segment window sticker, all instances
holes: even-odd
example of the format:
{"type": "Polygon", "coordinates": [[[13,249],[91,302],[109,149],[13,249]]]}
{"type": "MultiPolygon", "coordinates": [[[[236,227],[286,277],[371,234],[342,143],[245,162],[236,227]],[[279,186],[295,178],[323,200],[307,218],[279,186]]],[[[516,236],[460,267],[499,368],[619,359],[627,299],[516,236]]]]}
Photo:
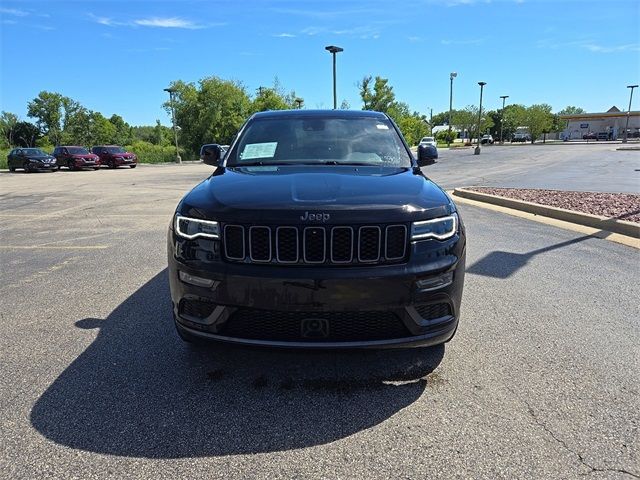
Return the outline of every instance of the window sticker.
{"type": "Polygon", "coordinates": [[[262,143],[246,144],[240,156],[241,160],[245,160],[259,158],[273,158],[278,144],[277,142],[265,142],[267,143],[262,143]]]}
{"type": "Polygon", "coordinates": [[[382,124],[376,124],[377,129],[382,130],[387,130],[390,128],[386,125],[382,124]]]}

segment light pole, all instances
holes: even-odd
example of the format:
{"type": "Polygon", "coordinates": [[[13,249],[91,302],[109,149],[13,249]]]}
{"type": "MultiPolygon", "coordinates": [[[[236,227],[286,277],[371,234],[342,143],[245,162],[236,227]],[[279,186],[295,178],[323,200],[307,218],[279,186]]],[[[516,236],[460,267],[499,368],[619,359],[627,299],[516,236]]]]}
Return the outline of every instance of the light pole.
{"type": "Polygon", "coordinates": [[[628,85],[627,88],[631,89],[630,96],[629,104],[626,121],[625,132],[624,136],[623,143],[627,143],[628,135],[628,130],[629,120],[631,108],[633,92],[634,89],[638,87],[638,85],[628,85]]]}
{"type": "Polygon", "coordinates": [[[333,110],[337,109],[337,104],[336,81],[336,53],[343,52],[343,48],[332,45],[324,47],[328,51],[332,54],[333,60],[333,110]]]}
{"type": "Polygon", "coordinates": [[[451,127],[452,107],[452,95],[453,83],[453,79],[457,77],[457,73],[455,72],[451,72],[450,75],[450,101],[449,110],[448,127],[448,131],[449,133],[447,139],[447,144],[449,144],[449,141],[451,137],[451,127]]]}
{"type": "Polygon", "coordinates": [[[297,99],[296,97],[294,101],[297,105],[297,109],[301,109],[301,106],[304,101],[303,99],[298,97],[297,99]]]}
{"type": "Polygon", "coordinates": [[[503,100],[502,105],[501,117],[500,132],[500,144],[503,144],[503,128],[504,118],[505,100],[510,97],[508,95],[504,95],[499,97],[503,100]]]}
{"type": "Polygon", "coordinates": [[[177,90],[174,87],[164,88],[164,91],[168,92],[170,96],[170,104],[172,115],[172,127],[174,132],[174,136],[176,149],[176,163],[182,163],[181,157],[179,153],[178,140],[177,128],[175,116],[174,99],[174,95],[177,90]]]}
{"type": "Polygon", "coordinates": [[[483,87],[486,85],[486,82],[477,82],[480,87],[480,92],[479,115],[478,119],[477,138],[477,145],[474,151],[474,155],[479,155],[481,150],[480,143],[481,122],[482,106],[483,87]]]}

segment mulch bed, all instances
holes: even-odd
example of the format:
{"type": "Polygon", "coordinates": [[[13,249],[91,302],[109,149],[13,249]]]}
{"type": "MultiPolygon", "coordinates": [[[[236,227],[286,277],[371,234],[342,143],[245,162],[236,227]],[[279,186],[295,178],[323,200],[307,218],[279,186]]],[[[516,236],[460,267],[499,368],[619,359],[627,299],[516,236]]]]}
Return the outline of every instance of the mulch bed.
{"type": "Polygon", "coordinates": [[[584,192],[533,189],[500,188],[486,187],[468,187],[469,190],[514,199],[595,215],[640,223],[640,194],[616,193],[584,192]]]}

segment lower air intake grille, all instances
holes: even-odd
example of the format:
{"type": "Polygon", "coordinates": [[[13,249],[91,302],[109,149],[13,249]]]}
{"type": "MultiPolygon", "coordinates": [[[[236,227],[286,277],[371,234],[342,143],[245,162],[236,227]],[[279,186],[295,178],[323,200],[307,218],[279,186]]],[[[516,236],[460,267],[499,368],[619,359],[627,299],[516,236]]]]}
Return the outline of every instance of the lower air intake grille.
{"type": "Polygon", "coordinates": [[[218,334],[236,338],[270,341],[311,342],[371,341],[410,337],[411,335],[397,315],[391,312],[378,311],[364,312],[280,312],[241,308],[231,315],[229,319],[221,328],[218,334]]]}
{"type": "Polygon", "coordinates": [[[429,320],[443,317],[451,314],[451,306],[447,303],[435,303],[437,304],[421,305],[415,307],[417,312],[419,313],[422,318],[429,320]]]}

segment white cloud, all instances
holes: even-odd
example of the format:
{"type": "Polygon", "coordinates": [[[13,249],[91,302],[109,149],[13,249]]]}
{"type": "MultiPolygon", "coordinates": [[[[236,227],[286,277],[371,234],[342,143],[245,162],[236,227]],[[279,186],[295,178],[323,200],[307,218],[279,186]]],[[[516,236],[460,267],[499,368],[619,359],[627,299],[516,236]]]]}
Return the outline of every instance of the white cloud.
{"type": "Polygon", "coordinates": [[[138,19],[132,22],[136,25],[148,27],[169,28],[197,29],[204,28],[202,25],[199,25],[191,21],[177,17],[149,17],[151,18],[138,19]]]}
{"type": "Polygon", "coordinates": [[[448,40],[444,39],[446,40],[441,40],[441,44],[444,45],[478,45],[483,43],[485,39],[478,39],[456,40],[448,40]]]}
{"type": "Polygon", "coordinates": [[[607,53],[629,51],[640,51],[640,44],[628,44],[613,46],[603,46],[589,43],[581,45],[583,49],[584,48],[592,52],[603,53],[607,53]]]}
{"type": "Polygon", "coordinates": [[[17,9],[0,7],[0,14],[7,15],[17,16],[20,17],[24,17],[29,15],[29,12],[17,9]]]}
{"type": "Polygon", "coordinates": [[[295,34],[287,33],[282,33],[274,35],[274,37],[281,38],[295,38],[296,36],[295,34]]]}

